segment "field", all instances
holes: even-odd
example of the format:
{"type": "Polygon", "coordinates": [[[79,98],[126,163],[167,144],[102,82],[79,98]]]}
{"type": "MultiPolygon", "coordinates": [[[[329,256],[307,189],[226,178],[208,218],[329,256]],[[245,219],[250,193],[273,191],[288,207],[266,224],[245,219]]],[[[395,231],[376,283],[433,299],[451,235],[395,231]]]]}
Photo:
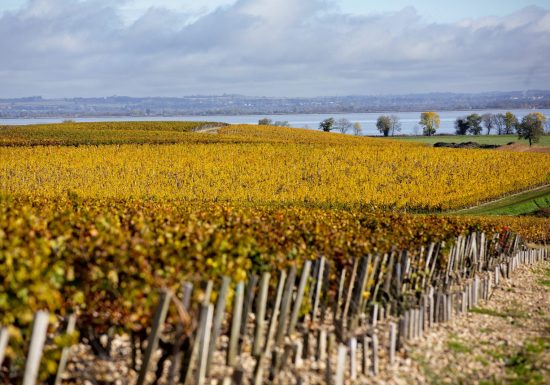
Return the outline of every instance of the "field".
{"type": "Polygon", "coordinates": [[[191,201],[227,203],[235,205],[257,205],[347,208],[374,207],[429,212],[465,207],[509,193],[548,183],[550,179],[550,158],[543,154],[525,154],[433,149],[413,144],[290,129],[248,126],[229,126],[220,128],[219,134],[186,133],[188,142],[164,146],[135,144],[116,146],[13,146],[0,148],[0,190],[6,194],[52,196],[64,195],[70,192],[82,197],[172,199],[191,201]]]}
{"type": "MultiPolygon", "coordinates": [[[[481,144],[506,145],[511,142],[524,144],[528,145],[528,141],[523,139],[518,139],[517,135],[465,135],[461,136],[457,135],[437,135],[433,136],[413,136],[409,137],[405,136],[396,136],[395,139],[410,142],[431,144],[432,145],[438,142],[461,143],[473,141],[481,144]]],[[[550,135],[544,135],[535,146],[550,146],[550,135]]]]}
{"type": "MultiPolygon", "coordinates": [[[[137,123],[66,124],[0,128],[0,325],[9,326],[11,338],[7,353],[12,382],[20,379],[36,310],[50,311],[50,333],[60,335],[48,342],[40,378],[54,376],[63,347],[78,341],[78,334],[65,335],[60,332],[63,318],[76,311],[81,344],[84,340],[99,356],[101,336],[119,334],[145,341],[161,288],[173,293],[180,292],[182,281],[194,284],[192,317],[197,318],[203,302],[218,301],[218,290],[208,291],[206,280],[218,285],[224,276],[253,288],[258,277],[288,271],[291,277],[309,261],[317,261],[310,280],[318,283],[317,295],[309,285],[309,299],[295,305],[301,328],[306,313],[316,317],[315,296],[328,308],[337,294],[341,271],[355,271],[363,281],[363,289],[354,288],[354,276],[347,281],[349,294],[372,312],[374,306],[394,306],[396,318],[417,305],[429,286],[446,294],[465,283],[458,270],[449,280],[453,256],[466,266],[489,271],[517,260],[520,239],[541,243],[550,241],[550,223],[546,218],[450,215],[445,210],[456,210],[506,195],[550,183],[550,157],[544,154],[438,149],[414,143],[267,126],[228,126],[221,123],[208,123],[215,133],[200,133],[203,123],[137,123]],[[399,261],[399,277],[392,276],[394,259],[399,261]],[[425,257],[434,253],[431,271],[425,257]],[[320,267],[326,261],[326,277],[320,267]]],[[[195,324],[173,309],[168,314],[167,329],[177,331],[183,316],[186,334],[198,333],[195,324]]],[[[228,303],[239,295],[236,285],[227,290],[228,303]]],[[[282,282],[268,279],[266,285],[272,291],[282,282]]],[[[272,316],[278,310],[269,306],[272,316]]]]}
{"type": "Polygon", "coordinates": [[[42,146],[67,145],[71,146],[88,145],[126,144],[130,143],[139,144],[151,143],[162,144],[186,142],[190,140],[188,133],[208,127],[215,127],[225,125],[225,123],[207,122],[113,122],[74,123],[70,121],[62,124],[42,124],[26,126],[0,126],[0,146],[42,146]]]}

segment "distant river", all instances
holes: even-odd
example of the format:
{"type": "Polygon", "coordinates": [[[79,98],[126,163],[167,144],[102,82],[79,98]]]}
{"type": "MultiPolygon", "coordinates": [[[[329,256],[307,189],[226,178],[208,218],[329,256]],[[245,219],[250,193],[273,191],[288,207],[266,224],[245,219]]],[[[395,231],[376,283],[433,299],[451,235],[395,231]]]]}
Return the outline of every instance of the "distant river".
{"type": "MultiPolygon", "coordinates": [[[[110,117],[76,118],[72,119],[78,122],[121,121],[211,121],[226,122],[232,124],[257,124],[259,119],[267,117],[275,121],[288,121],[291,127],[317,129],[321,121],[331,116],[336,119],[345,118],[353,123],[357,122],[361,123],[363,135],[379,135],[376,126],[377,117],[385,113],[344,113],[342,114],[295,114],[273,115],[246,115],[228,116],[224,115],[210,116],[180,116],[172,117],[168,116],[158,117],[110,117]]],[[[535,110],[518,109],[514,110],[479,110],[457,111],[444,111],[438,112],[441,119],[441,126],[437,133],[454,133],[454,123],[457,117],[466,116],[473,113],[483,114],[488,113],[503,113],[507,111],[512,111],[519,119],[535,110]]],[[[393,114],[398,116],[402,125],[401,134],[412,134],[421,133],[421,129],[418,124],[421,112],[390,112],[384,114],[393,114]]],[[[0,119],[0,125],[19,125],[61,122],[67,118],[33,118],[29,119],[0,119]]],[[[540,111],[550,118],[550,109],[541,109],[540,111]]]]}

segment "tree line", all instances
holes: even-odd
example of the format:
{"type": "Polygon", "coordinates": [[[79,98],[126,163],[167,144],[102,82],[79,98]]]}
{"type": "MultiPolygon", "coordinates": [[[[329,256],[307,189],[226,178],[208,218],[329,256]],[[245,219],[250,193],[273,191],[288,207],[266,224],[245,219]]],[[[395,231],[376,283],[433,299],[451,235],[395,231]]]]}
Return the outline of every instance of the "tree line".
{"type": "Polygon", "coordinates": [[[480,135],[485,127],[488,136],[494,129],[497,135],[506,135],[517,134],[518,138],[528,140],[530,146],[534,143],[538,142],[544,133],[545,125],[550,132],[550,127],[547,117],[543,114],[539,112],[530,113],[524,116],[521,121],[511,112],[509,111],[503,114],[501,113],[496,114],[488,113],[481,115],[473,113],[465,117],[460,117],[455,120],[455,131],[457,135],[465,135],[469,134],[476,135],[480,135]]]}
{"type": "MultiPolygon", "coordinates": [[[[457,118],[454,124],[456,135],[481,135],[484,127],[488,136],[493,132],[499,135],[506,135],[517,134],[518,138],[529,140],[529,145],[538,142],[546,129],[550,134],[550,123],[545,115],[539,112],[529,113],[520,120],[511,112],[508,112],[495,114],[491,113],[481,114],[473,113],[467,116],[457,118]]],[[[352,123],[346,118],[336,120],[331,117],[320,122],[319,129],[325,132],[336,130],[343,134],[352,131],[354,135],[362,135],[362,130],[359,122],[352,123]]],[[[376,127],[383,136],[392,136],[401,131],[401,123],[397,115],[380,115],[377,120],[376,127]]],[[[431,136],[435,135],[440,126],[441,121],[438,113],[433,111],[421,112],[419,124],[422,128],[423,136],[431,136]]],[[[259,119],[258,125],[289,126],[288,121],[274,122],[269,118],[259,119]]]]}

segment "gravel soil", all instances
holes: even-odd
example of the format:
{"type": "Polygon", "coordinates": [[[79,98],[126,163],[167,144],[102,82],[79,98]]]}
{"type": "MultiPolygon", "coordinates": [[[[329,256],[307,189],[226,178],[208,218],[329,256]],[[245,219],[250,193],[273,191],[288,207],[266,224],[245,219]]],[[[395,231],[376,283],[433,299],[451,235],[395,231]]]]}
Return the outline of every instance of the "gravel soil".
{"type": "Polygon", "coordinates": [[[401,365],[394,370],[392,383],[425,384],[550,384],[550,262],[546,261],[531,267],[527,266],[520,267],[509,280],[502,283],[493,293],[489,301],[461,317],[448,324],[440,324],[423,338],[405,347],[401,365]]]}
{"type": "MultiPolygon", "coordinates": [[[[347,380],[345,384],[481,384],[486,385],[509,384],[520,384],[537,385],[550,384],[550,261],[543,261],[534,266],[520,266],[509,280],[504,280],[493,292],[489,301],[481,304],[465,315],[444,324],[438,324],[419,339],[406,343],[396,357],[396,361],[390,368],[387,362],[387,352],[383,348],[380,353],[380,369],[386,368],[376,376],[359,374],[356,381],[347,380]]],[[[62,384],[117,385],[135,384],[136,372],[128,368],[129,342],[126,337],[117,337],[113,342],[112,357],[106,360],[93,356],[87,346],[80,344],[74,350],[62,384]]],[[[317,364],[306,361],[296,371],[306,384],[325,384],[324,369],[317,364]]],[[[290,372],[280,374],[274,384],[296,384],[296,377],[290,372]]],[[[387,344],[385,336],[381,335],[381,347],[387,344]]],[[[336,354],[331,359],[331,366],[336,366],[336,354]]],[[[253,369],[245,364],[245,370],[249,373],[253,369]]],[[[217,377],[223,377],[222,373],[216,368],[217,377]]],[[[165,384],[166,372],[159,384],[165,384]]],[[[217,380],[212,380],[210,384],[217,384],[217,380]]],[[[214,361],[224,361],[222,357],[214,361]]]]}

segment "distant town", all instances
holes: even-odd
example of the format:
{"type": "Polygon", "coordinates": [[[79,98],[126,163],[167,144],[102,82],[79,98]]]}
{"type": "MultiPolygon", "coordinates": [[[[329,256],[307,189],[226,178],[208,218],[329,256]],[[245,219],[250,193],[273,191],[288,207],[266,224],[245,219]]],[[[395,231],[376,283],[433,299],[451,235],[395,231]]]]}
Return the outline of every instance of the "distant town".
{"type": "Polygon", "coordinates": [[[152,117],[194,115],[224,115],[334,113],[350,113],[400,111],[504,109],[537,109],[550,108],[550,91],[531,90],[526,91],[479,93],[475,94],[435,93],[400,95],[343,96],[325,97],[256,97],[237,95],[168,97],[138,97],[116,96],[93,98],[76,97],[72,98],[49,99],[38,96],[8,99],[0,99],[0,118],[83,117],[107,117],[111,116],[152,117]]]}

